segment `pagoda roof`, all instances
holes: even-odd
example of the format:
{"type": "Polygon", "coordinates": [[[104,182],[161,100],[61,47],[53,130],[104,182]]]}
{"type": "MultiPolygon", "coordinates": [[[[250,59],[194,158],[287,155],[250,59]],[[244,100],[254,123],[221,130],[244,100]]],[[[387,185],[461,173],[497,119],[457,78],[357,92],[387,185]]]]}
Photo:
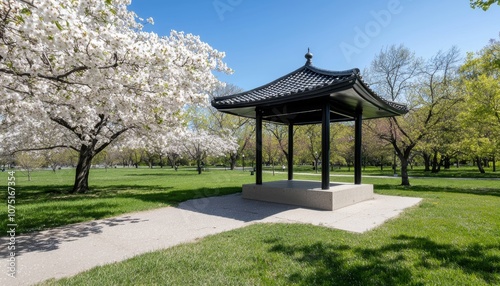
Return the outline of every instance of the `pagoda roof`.
{"type": "Polygon", "coordinates": [[[362,79],[358,68],[342,71],[333,71],[321,69],[312,65],[312,55],[308,52],[306,56],[307,61],[305,65],[288,74],[260,87],[248,91],[227,96],[217,97],[212,100],[212,106],[223,112],[246,117],[255,118],[256,110],[263,112],[263,119],[279,123],[310,124],[321,122],[321,108],[326,100],[330,101],[331,115],[331,122],[352,120],[357,112],[362,111],[363,119],[367,119],[396,116],[409,112],[405,105],[387,100],[376,94],[362,79]]]}

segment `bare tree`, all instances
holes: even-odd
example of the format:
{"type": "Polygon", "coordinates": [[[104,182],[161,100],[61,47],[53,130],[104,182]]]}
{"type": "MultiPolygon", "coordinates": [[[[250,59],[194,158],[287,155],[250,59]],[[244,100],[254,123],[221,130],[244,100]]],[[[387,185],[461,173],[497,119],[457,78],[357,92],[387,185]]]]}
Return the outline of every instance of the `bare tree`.
{"type": "MultiPolygon", "coordinates": [[[[288,135],[289,127],[286,125],[277,124],[273,123],[269,123],[265,125],[265,129],[276,139],[279,147],[287,162],[289,161],[288,146],[288,135]]],[[[293,131],[294,135],[295,134],[297,130],[296,127],[293,131]]]]}
{"type": "Polygon", "coordinates": [[[18,152],[15,156],[15,160],[17,165],[27,172],[28,180],[29,181],[31,181],[31,174],[33,170],[42,166],[44,162],[43,156],[38,152],[18,152]]]}
{"type": "Polygon", "coordinates": [[[319,161],[322,155],[321,140],[321,129],[320,125],[314,124],[316,125],[308,125],[299,127],[301,131],[306,139],[305,141],[307,146],[308,154],[312,157],[313,161],[314,169],[318,172],[319,161]]]}
{"type": "Polygon", "coordinates": [[[43,152],[43,155],[46,165],[51,168],[53,172],[56,172],[57,168],[63,167],[62,166],[65,160],[65,154],[64,154],[67,149],[63,149],[59,148],[59,149],[48,150],[43,152]]]}
{"type": "Polygon", "coordinates": [[[401,167],[402,185],[410,185],[408,171],[412,151],[415,147],[440,121],[445,116],[446,112],[456,101],[453,95],[454,81],[460,52],[454,47],[446,52],[439,52],[426,62],[416,58],[405,46],[392,46],[380,52],[372,63],[368,74],[371,81],[370,85],[389,100],[406,103],[410,110],[405,116],[382,119],[365,123],[379,138],[388,142],[393,146],[395,154],[400,159],[401,167]]]}

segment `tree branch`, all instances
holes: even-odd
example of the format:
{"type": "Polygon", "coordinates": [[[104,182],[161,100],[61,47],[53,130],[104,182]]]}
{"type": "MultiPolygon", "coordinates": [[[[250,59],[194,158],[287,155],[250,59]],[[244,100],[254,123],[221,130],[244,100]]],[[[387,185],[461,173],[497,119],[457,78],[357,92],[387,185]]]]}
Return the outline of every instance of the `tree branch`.
{"type": "Polygon", "coordinates": [[[14,151],[9,155],[13,155],[19,152],[27,152],[36,151],[51,150],[59,148],[69,148],[76,151],[79,151],[79,149],[73,146],[69,145],[56,145],[52,146],[46,147],[33,148],[19,149],[14,151]]]}
{"type": "Polygon", "coordinates": [[[76,131],[76,127],[71,126],[70,124],[63,119],[61,118],[53,117],[49,117],[51,120],[64,127],[68,129],[76,134],[75,129],[76,131]]]}
{"type": "MultiPolygon", "coordinates": [[[[82,84],[80,83],[67,81],[66,78],[76,72],[85,71],[90,69],[90,67],[83,65],[82,66],[78,66],[71,69],[64,73],[55,76],[51,76],[38,73],[36,76],[41,78],[60,82],[68,84],[82,84]]],[[[13,75],[22,77],[25,76],[30,77],[34,74],[28,72],[20,73],[16,73],[15,71],[7,69],[0,69],[0,72],[13,75]]],[[[114,62],[110,65],[99,67],[97,69],[103,69],[114,68],[118,66],[118,57],[117,53],[113,53],[113,58],[114,62]]],[[[50,65],[48,66],[52,69],[50,65]]]]}
{"type": "Polygon", "coordinates": [[[131,129],[132,128],[127,127],[115,133],[111,136],[109,141],[105,143],[96,149],[95,150],[95,155],[96,155],[102,151],[113,142],[122,134],[127,131],[131,129]]]}

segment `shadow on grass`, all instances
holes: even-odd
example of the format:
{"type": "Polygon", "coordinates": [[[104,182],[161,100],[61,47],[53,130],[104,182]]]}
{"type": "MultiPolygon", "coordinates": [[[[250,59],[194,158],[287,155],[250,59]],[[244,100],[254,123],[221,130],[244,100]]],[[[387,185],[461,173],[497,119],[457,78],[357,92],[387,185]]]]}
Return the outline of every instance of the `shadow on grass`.
{"type": "Polygon", "coordinates": [[[173,171],[153,173],[137,173],[139,174],[131,173],[125,174],[122,176],[127,177],[160,177],[173,178],[168,176],[176,175],[174,176],[177,177],[193,176],[196,172],[194,171],[191,172],[184,170],[181,172],[177,172],[173,171]]]}
{"type": "Polygon", "coordinates": [[[406,186],[397,185],[389,184],[375,184],[374,186],[375,190],[400,190],[404,191],[425,192],[435,193],[436,192],[444,192],[453,193],[468,194],[481,195],[496,196],[500,197],[500,188],[479,188],[475,189],[471,188],[460,188],[459,186],[455,187],[445,187],[439,186],[439,187],[428,185],[406,186]]]}
{"type": "MultiPolygon", "coordinates": [[[[16,224],[17,222],[16,234],[25,234],[61,226],[103,218],[112,216],[116,214],[115,209],[117,205],[108,201],[101,201],[97,202],[88,200],[83,201],[75,201],[65,202],[57,205],[47,204],[34,205],[24,209],[20,208],[16,213],[16,224]]],[[[5,225],[0,228],[3,234],[7,235],[6,231],[9,228],[5,225]]]]}
{"type": "MultiPolygon", "coordinates": [[[[70,225],[54,228],[41,232],[36,232],[26,235],[16,237],[16,255],[21,257],[23,253],[33,252],[49,252],[58,249],[61,243],[74,241],[91,235],[102,233],[103,228],[132,223],[139,223],[145,221],[138,218],[134,218],[130,216],[124,216],[124,217],[105,219],[100,221],[94,221],[70,225]]],[[[4,245],[8,245],[9,241],[9,237],[0,237],[0,244],[4,245]]],[[[0,258],[7,258],[9,254],[6,248],[0,251],[0,258]]],[[[98,214],[91,211],[83,215],[105,215],[102,212],[98,214]]]]}
{"type": "Polygon", "coordinates": [[[452,169],[448,170],[442,170],[437,173],[433,173],[428,171],[418,170],[419,171],[414,170],[409,172],[410,177],[424,177],[445,178],[465,178],[488,179],[500,179],[500,172],[493,172],[489,170],[485,173],[481,173],[476,170],[467,170],[452,169]]]}
{"type": "Polygon", "coordinates": [[[401,235],[392,238],[391,242],[379,248],[359,247],[352,247],[348,245],[336,245],[320,242],[308,245],[295,247],[277,240],[264,241],[270,245],[270,252],[281,253],[313,268],[313,272],[307,271],[299,271],[292,274],[289,278],[289,282],[303,285],[424,285],[424,281],[416,281],[417,277],[413,277],[412,269],[451,271],[461,271],[477,277],[490,284],[495,284],[500,282],[498,270],[500,266],[500,245],[486,245],[472,244],[461,249],[451,244],[440,244],[426,238],[401,235]],[[359,257],[361,261],[354,260],[359,257]]]}
{"type": "Polygon", "coordinates": [[[139,200],[146,202],[149,202],[161,204],[165,204],[171,206],[176,206],[180,203],[188,200],[201,198],[221,196],[234,193],[241,192],[241,187],[229,187],[207,188],[201,188],[190,190],[169,190],[173,188],[163,188],[162,186],[161,190],[149,189],[149,192],[117,192],[113,197],[120,198],[127,198],[139,200]]]}
{"type": "MultiPolygon", "coordinates": [[[[89,199],[113,197],[119,196],[121,193],[125,193],[130,191],[139,192],[147,192],[156,191],[165,193],[174,187],[169,187],[149,185],[115,185],[101,186],[97,188],[93,187],[87,193],[81,194],[71,194],[69,193],[73,186],[71,185],[34,185],[24,188],[18,188],[16,195],[16,199],[19,203],[23,204],[34,202],[39,203],[57,201],[76,201],[89,199]]],[[[6,197],[4,193],[2,197],[6,197]]]]}

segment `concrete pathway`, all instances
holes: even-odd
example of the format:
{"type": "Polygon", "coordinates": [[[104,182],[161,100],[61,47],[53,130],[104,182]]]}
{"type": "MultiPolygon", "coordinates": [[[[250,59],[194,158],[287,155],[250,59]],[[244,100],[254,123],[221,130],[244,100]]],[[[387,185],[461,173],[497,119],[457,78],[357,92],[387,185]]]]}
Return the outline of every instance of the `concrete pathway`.
{"type": "Polygon", "coordinates": [[[51,278],[68,277],[97,266],[124,260],[139,254],[170,247],[181,243],[192,242],[199,238],[246,226],[253,223],[268,223],[272,222],[289,223],[306,223],[360,233],[375,228],[387,220],[395,217],[405,209],[419,203],[421,199],[415,198],[375,195],[375,199],[333,211],[312,210],[293,206],[247,200],[241,198],[240,194],[206,198],[187,201],[178,206],[128,214],[113,218],[98,220],[86,223],[81,223],[16,237],[16,278],[7,276],[9,263],[7,249],[8,237],[0,237],[1,250],[0,255],[1,266],[0,285],[29,285],[51,278]]]}

